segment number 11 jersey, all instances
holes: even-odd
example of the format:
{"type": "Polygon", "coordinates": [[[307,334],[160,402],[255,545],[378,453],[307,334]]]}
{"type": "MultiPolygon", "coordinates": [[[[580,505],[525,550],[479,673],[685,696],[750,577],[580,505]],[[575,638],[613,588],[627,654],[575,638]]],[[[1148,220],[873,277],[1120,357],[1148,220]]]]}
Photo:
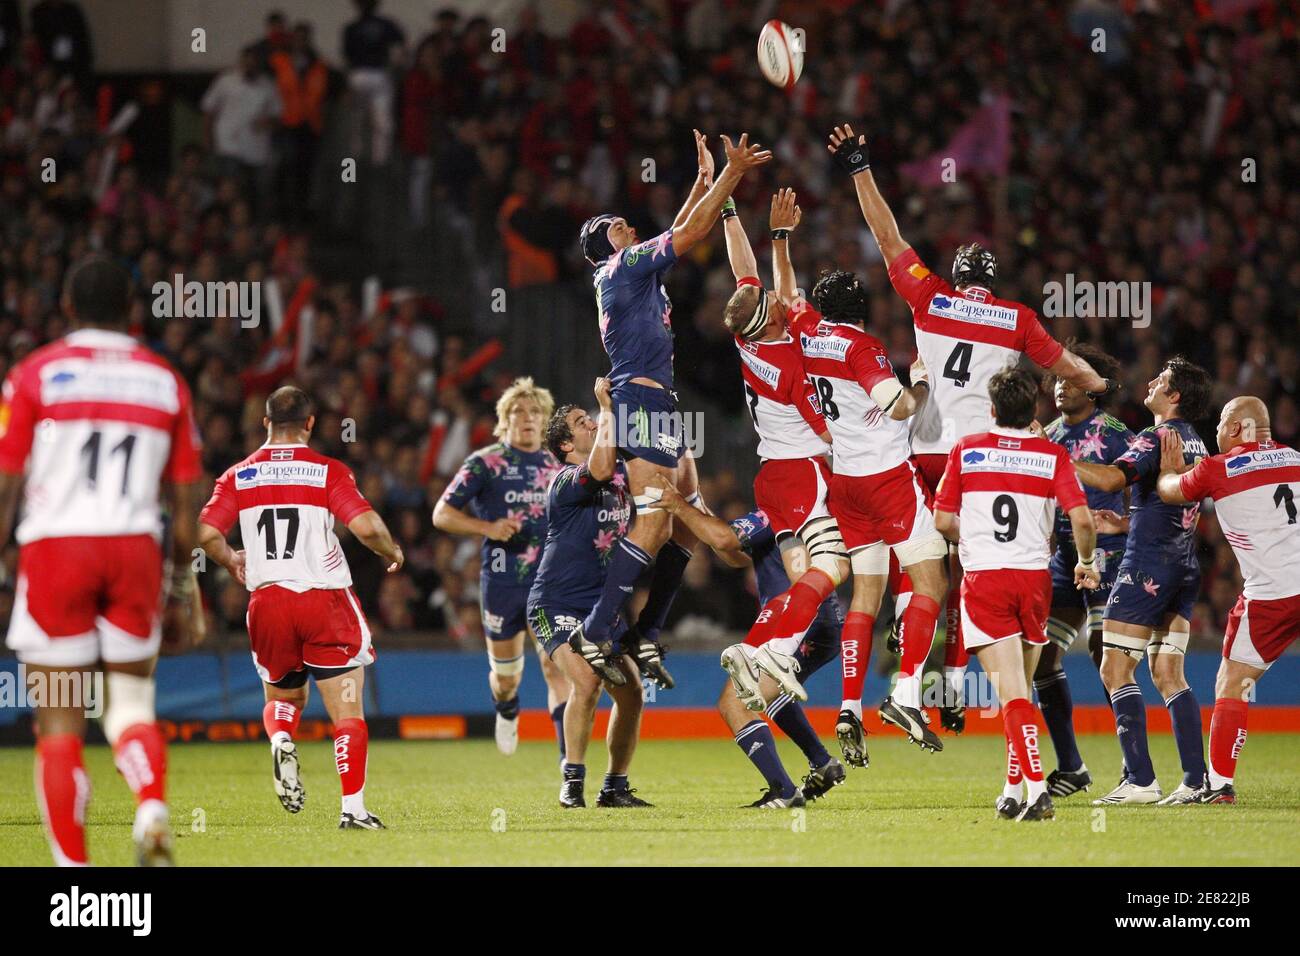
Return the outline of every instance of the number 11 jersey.
{"type": "Polygon", "coordinates": [[[271,583],[295,592],[349,588],[352,583],[350,571],[333,528],[335,520],[345,524],[372,508],[358,490],[353,473],[343,463],[316,452],[302,444],[267,444],[227,471],[217,480],[212,496],[198,518],[226,535],[238,520],[246,555],[246,585],[251,592],[271,583]]]}

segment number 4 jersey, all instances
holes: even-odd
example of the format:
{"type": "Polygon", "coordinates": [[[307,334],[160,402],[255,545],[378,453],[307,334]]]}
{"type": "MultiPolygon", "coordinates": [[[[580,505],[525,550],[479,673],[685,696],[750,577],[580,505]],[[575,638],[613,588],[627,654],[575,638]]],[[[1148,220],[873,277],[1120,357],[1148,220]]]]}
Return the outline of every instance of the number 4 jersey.
{"type": "Polygon", "coordinates": [[[914,454],[946,454],[961,437],[987,431],[993,426],[987,383],[995,373],[1018,362],[1023,353],[1044,369],[1056,364],[1065,350],[1043,328],[1035,311],[1022,304],[994,297],[987,288],[972,285],[959,292],[923,264],[915,251],[910,248],[894,260],[889,269],[890,281],[912,310],[919,354],[928,369],[932,395],[913,419],[911,441],[914,454]]]}
{"type": "Polygon", "coordinates": [[[333,528],[336,520],[345,524],[372,508],[358,490],[353,473],[344,464],[300,444],[265,445],[222,475],[198,520],[226,534],[238,520],[246,556],[246,583],[250,592],[270,583],[299,593],[313,589],[340,589],[352,586],[350,571],[333,528]]]}
{"type": "Polygon", "coordinates": [[[990,432],[961,438],[951,450],[934,509],[960,516],[960,560],[966,571],[1005,569],[1046,570],[1050,559],[1049,542],[1057,503],[1064,512],[1088,503],[1065,448],[1025,430],[996,427],[990,432]]]}
{"type": "Polygon", "coordinates": [[[13,370],[6,381],[0,413],[0,470],[14,475],[26,470],[23,514],[15,535],[22,546],[42,539],[143,535],[161,536],[160,482],[188,483],[200,477],[199,444],[187,386],[167,362],[125,333],[86,327],[36,351],[13,370]]]}

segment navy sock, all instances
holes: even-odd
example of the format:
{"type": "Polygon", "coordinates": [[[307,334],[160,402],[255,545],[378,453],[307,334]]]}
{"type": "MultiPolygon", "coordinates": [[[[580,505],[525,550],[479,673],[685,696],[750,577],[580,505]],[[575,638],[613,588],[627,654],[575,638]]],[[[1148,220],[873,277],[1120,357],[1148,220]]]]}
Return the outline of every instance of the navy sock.
{"type": "Polygon", "coordinates": [[[550,715],[555,727],[561,757],[564,758],[566,754],[566,750],[564,728],[564,716],[567,702],[562,702],[551,711],[550,715]]]}
{"type": "Polygon", "coordinates": [[[1165,702],[1170,714],[1172,727],[1184,775],[1183,784],[1198,789],[1203,785],[1207,771],[1203,749],[1202,718],[1199,705],[1190,687],[1175,694],[1165,702]]]}
{"type": "Polygon", "coordinates": [[[647,601],[637,619],[637,629],[644,638],[657,641],[680,586],[685,569],[691,557],[691,552],[675,542],[669,541],[661,548],[656,557],[647,601]]]}
{"type": "Polygon", "coordinates": [[[576,780],[585,781],[586,768],[584,764],[578,764],[565,762],[563,770],[563,776],[564,780],[576,780]]]}
{"type": "Polygon", "coordinates": [[[743,727],[735,736],[736,743],[760,772],[771,788],[777,790],[784,797],[792,797],[796,789],[794,784],[786,772],[777,753],[775,741],[770,729],[762,719],[755,719],[743,727]]]}
{"type": "Polygon", "coordinates": [[[1148,786],[1155,781],[1154,769],[1150,758],[1147,735],[1145,706],[1139,686],[1135,683],[1126,685],[1115,691],[1111,698],[1112,707],[1116,718],[1117,733],[1130,781],[1140,786],[1148,786]]]}
{"type": "Polygon", "coordinates": [[[810,767],[816,769],[826,765],[830,761],[830,756],[816,733],[811,726],[804,711],[798,702],[788,694],[783,693],[771,701],[767,708],[768,715],[776,724],[778,728],[798,746],[808,760],[810,767]]]}
{"type": "Polygon", "coordinates": [[[502,701],[498,700],[494,702],[496,712],[508,720],[512,720],[517,718],[520,710],[520,701],[517,694],[508,700],[502,701]]]}
{"type": "Polygon", "coordinates": [[[1034,689],[1038,692],[1039,705],[1049,732],[1057,757],[1058,768],[1062,771],[1075,772],[1082,768],[1083,761],[1078,749],[1072,721],[1073,707],[1071,692],[1064,671],[1056,671],[1034,682],[1034,689]]]}
{"type": "Polygon", "coordinates": [[[612,791],[626,791],[628,788],[628,778],[627,774],[622,774],[606,773],[603,784],[602,789],[612,791]]]}
{"type": "Polygon", "coordinates": [[[651,558],[641,548],[623,539],[614,547],[611,559],[607,567],[601,597],[584,622],[583,627],[587,640],[599,644],[609,641],[614,627],[641,574],[651,563],[651,558]]]}
{"type": "MultiPolygon", "coordinates": [[[[1112,711],[1113,716],[1114,714],[1114,705],[1109,691],[1103,686],[1103,693],[1106,698],[1108,706],[1112,711]]],[[[1126,780],[1129,775],[1127,760],[1125,758],[1122,762],[1122,775],[1126,780]]]]}

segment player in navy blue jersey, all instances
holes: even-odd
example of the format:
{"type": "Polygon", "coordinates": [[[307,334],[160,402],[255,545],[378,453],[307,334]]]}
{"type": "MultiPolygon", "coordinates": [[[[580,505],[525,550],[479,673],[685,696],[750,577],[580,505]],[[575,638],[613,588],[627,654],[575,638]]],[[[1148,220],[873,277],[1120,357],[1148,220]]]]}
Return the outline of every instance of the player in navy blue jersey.
{"type": "MultiPolygon", "coordinates": [[[[1073,724],[1073,702],[1061,660],[1082,629],[1094,663],[1100,668],[1103,614],[1125,550],[1125,533],[1121,531],[1098,535],[1100,585],[1094,590],[1075,588],[1073,572],[1078,559],[1069,517],[1058,507],[1054,527],[1055,549],[1050,566],[1053,590],[1051,614],[1047,623],[1048,644],[1043,648],[1034,676],[1034,688],[1057,755],[1057,768],[1048,775],[1048,793],[1053,797],[1064,797],[1089,788],[1093,781],[1078,749],[1073,724]]],[[[1044,437],[1065,447],[1073,460],[1111,465],[1126,452],[1134,435],[1124,424],[1104,411],[1109,396],[1089,394],[1060,377],[1053,381],[1054,402],[1061,415],[1044,429],[1044,437]]],[[[1118,523],[1127,510],[1125,491],[1107,491],[1086,487],[1089,508],[1118,523]]],[[[1103,377],[1112,381],[1119,377],[1120,363],[1099,348],[1072,340],[1065,347],[1088,362],[1103,377]]]]}
{"type": "MultiPolygon", "coordinates": [[[[667,482],[658,485],[662,496],[654,505],[690,527],[695,535],[732,567],[754,566],[761,611],[745,643],[728,648],[723,657],[732,659],[731,667],[723,663],[732,679],[722,690],[717,706],[736,741],[767,782],[768,789],[751,807],[772,809],[800,806],[827,793],[846,778],[845,766],[825,749],[798,701],[780,688],[774,678],[756,666],[752,655],[769,639],[788,598],[791,584],[773,528],[766,514],[758,509],[728,523],[691,505],[667,482]],[[756,713],[765,708],[775,724],[800,748],[810,765],[801,787],[795,785],[781,764],[770,728],[756,713]]],[[[823,602],[793,655],[801,685],[824,665],[838,659],[845,616],[837,595],[832,592],[823,602]]],[[[795,566],[806,565],[807,554],[794,557],[795,566]]]]}
{"type": "MultiPolygon", "coordinates": [[[[1156,422],[1133,438],[1127,451],[1112,464],[1074,462],[1081,481],[1087,486],[1115,494],[1129,486],[1131,495],[1125,552],[1104,614],[1101,675],[1113,708],[1127,775],[1117,787],[1094,804],[1184,804],[1193,802],[1206,774],[1200,708],[1184,676],[1184,657],[1190,636],[1190,618],[1200,587],[1200,571],[1194,538],[1200,503],[1165,504],[1155,491],[1161,468],[1161,434],[1171,430],[1180,436],[1188,470],[1208,451],[1191,423],[1204,417],[1209,407],[1211,383],[1207,372],[1181,357],[1174,357],[1150,383],[1145,402],[1156,422]],[[1164,797],[1157,781],[1148,748],[1145,705],[1134,674],[1145,651],[1154,683],[1167,705],[1184,775],[1181,785],[1164,797]]],[[[1102,535],[1124,531],[1122,520],[1099,514],[1096,527],[1102,535]]]]}
{"type": "MultiPolygon", "coordinates": [[[[434,527],[456,535],[482,535],[480,601],[490,667],[489,682],[496,709],[495,741],[503,754],[514,754],[518,742],[519,687],[524,669],[527,595],[540,559],[546,532],[546,488],[560,464],[542,444],[543,430],[555,404],[548,390],[536,386],[531,378],[519,378],[506,390],[496,404],[498,442],[470,454],[451,482],[433,511],[434,527]]],[[[563,711],[570,692],[566,678],[538,651],[548,689],[548,704],[563,757],[563,711]]]]}
{"type": "Polygon", "coordinates": [[[533,631],[542,640],[545,653],[567,676],[572,686],[564,721],[567,750],[559,803],[566,808],[584,807],[585,757],[603,684],[614,702],[607,735],[609,767],[596,804],[605,808],[650,806],[628,787],[628,771],[638,738],[643,701],[640,674],[635,662],[620,645],[625,632],[621,619],[612,630],[610,651],[602,653],[581,639],[580,624],[600,596],[604,578],[616,543],[626,534],[634,514],[625,465],[617,459],[609,379],[596,381],[595,392],[601,415],[598,426],[584,410],[571,405],[558,409],[548,422],[546,439],[549,449],[564,464],[551,483],[547,493],[548,531],[542,561],[528,598],[528,614],[533,631]]]}
{"type": "Polygon", "coordinates": [[[748,143],[747,133],[734,145],[723,136],[727,165],[713,182],[713,160],[703,136],[696,131],[698,174],[689,196],[670,229],[646,242],[639,242],[635,229],[623,218],[610,213],[592,217],[581,227],[580,242],[584,255],[596,269],[593,277],[602,339],[611,363],[616,443],[626,464],[638,520],[627,538],[618,544],[610,561],[602,595],[582,625],[587,641],[605,647],[638,578],[654,563],[648,601],[625,642],[643,670],[665,688],[673,683],[663,667],[658,635],[696,541],[687,529],[674,526],[666,512],[652,510],[651,479],[656,476],[673,481],[692,502],[698,499],[698,480],[673,389],[673,340],[670,303],[662,280],[675,261],[706,236],[717,220],[723,204],[748,170],[771,160],[771,153],[748,143]]]}

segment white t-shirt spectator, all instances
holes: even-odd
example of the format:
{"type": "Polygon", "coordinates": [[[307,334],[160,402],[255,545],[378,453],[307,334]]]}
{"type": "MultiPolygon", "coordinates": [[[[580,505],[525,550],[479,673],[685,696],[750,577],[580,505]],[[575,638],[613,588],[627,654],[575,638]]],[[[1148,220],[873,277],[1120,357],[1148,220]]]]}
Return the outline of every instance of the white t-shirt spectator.
{"type": "Polygon", "coordinates": [[[272,126],[259,126],[259,119],[274,119],[280,115],[281,103],[276,87],[271,78],[261,75],[249,80],[238,68],[226,71],[216,78],[203,97],[200,108],[213,116],[213,147],[218,155],[233,158],[248,165],[263,166],[270,162],[272,126]]]}

